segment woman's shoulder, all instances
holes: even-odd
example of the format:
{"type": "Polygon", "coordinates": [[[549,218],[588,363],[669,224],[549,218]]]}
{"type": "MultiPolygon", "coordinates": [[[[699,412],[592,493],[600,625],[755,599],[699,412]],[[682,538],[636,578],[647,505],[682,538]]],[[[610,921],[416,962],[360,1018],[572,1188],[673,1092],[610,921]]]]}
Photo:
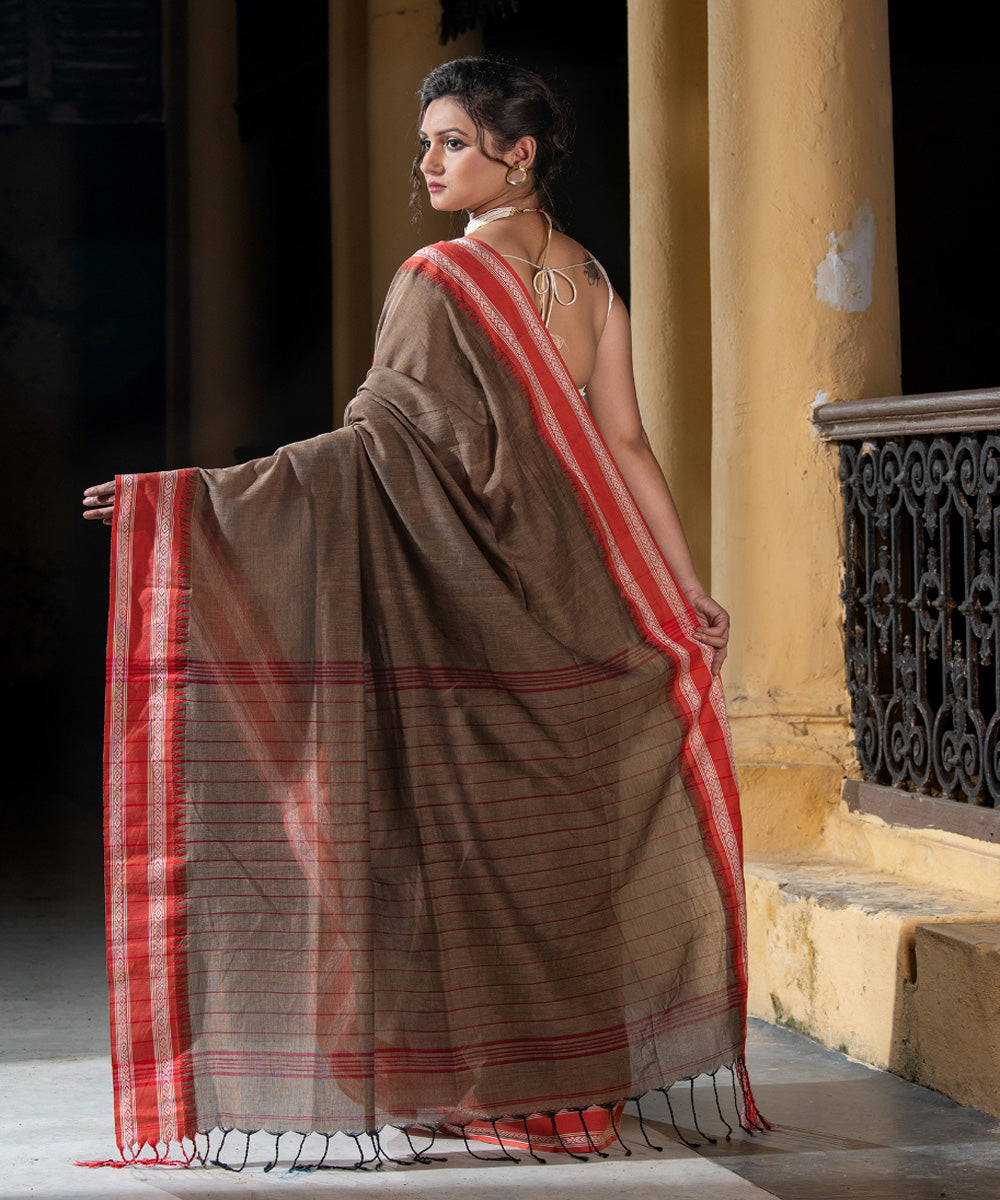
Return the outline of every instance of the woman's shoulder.
{"type": "Polygon", "coordinates": [[[452,253],[456,239],[448,239],[424,245],[415,250],[404,262],[403,267],[416,261],[431,259],[438,255],[452,253]]]}
{"type": "Polygon", "coordinates": [[[475,238],[485,243],[502,256],[540,267],[543,259],[546,267],[562,271],[578,270],[579,277],[594,285],[604,280],[611,289],[611,282],[605,270],[594,254],[579,241],[564,231],[554,229],[546,255],[544,234],[535,232],[535,236],[524,236],[523,231],[504,229],[504,221],[498,221],[476,231],[475,238]]]}
{"type": "Polygon", "coordinates": [[[591,287],[605,286],[609,297],[609,306],[614,294],[613,284],[606,270],[593,253],[577,240],[565,234],[554,234],[552,250],[549,259],[549,265],[557,269],[571,272],[578,282],[581,280],[591,287]]]}
{"type": "Polygon", "coordinates": [[[604,283],[609,291],[613,293],[613,286],[606,270],[593,253],[575,238],[561,231],[554,231],[548,262],[549,266],[566,271],[574,271],[574,275],[593,287],[604,283]]]}
{"type": "MultiPolygon", "coordinates": [[[[506,263],[517,274],[524,276],[529,287],[532,268],[538,270],[545,242],[535,245],[491,226],[479,229],[472,238],[461,235],[455,238],[428,244],[419,248],[402,264],[399,274],[408,275],[447,270],[449,264],[469,266],[471,262],[465,255],[476,255],[473,243],[482,243],[506,263]]],[[[607,272],[596,257],[581,243],[563,231],[554,230],[545,260],[545,269],[559,272],[576,287],[597,288],[607,296],[605,319],[615,296],[613,284],[607,272]]],[[[493,225],[503,226],[499,221],[493,225]]]]}
{"type": "MultiPolygon", "coordinates": [[[[541,223],[519,224],[498,219],[478,228],[474,235],[475,239],[485,243],[500,254],[514,254],[534,260],[542,256],[545,250],[547,230],[541,223]]],[[[553,229],[548,249],[547,262],[554,266],[568,266],[592,257],[581,244],[564,231],[553,229]]]]}
{"type": "Polygon", "coordinates": [[[560,265],[561,260],[566,266],[591,261],[596,261],[590,251],[577,240],[564,231],[554,230],[552,240],[550,256],[553,260],[553,265],[560,265]]]}
{"type": "Polygon", "coordinates": [[[396,284],[409,277],[449,271],[449,264],[454,265],[461,260],[462,247],[459,239],[450,239],[427,244],[416,249],[400,265],[396,273],[396,284]]]}

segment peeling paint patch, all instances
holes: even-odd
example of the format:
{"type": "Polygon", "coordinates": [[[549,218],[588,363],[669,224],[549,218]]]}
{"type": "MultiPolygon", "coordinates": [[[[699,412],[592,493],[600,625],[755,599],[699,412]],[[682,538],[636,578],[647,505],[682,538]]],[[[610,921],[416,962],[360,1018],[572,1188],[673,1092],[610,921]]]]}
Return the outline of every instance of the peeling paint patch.
{"type": "Polygon", "coordinates": [[[839,233],[829,232],[828,239],[829,249],[823,261],[818,264],[814,283],[817,299],[832,309],[851,312],[865,310],[871,305],[876,227],[871,201],[867,199],[858,207],[851,227],[839,233]]]}

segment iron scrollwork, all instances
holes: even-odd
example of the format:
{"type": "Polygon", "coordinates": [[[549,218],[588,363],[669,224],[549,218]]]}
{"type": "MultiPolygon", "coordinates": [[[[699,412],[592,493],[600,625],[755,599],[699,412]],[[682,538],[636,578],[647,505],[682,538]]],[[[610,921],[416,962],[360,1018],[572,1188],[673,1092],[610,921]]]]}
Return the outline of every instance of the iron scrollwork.
{"type": "Polygon", "coordinates": [[[1000,434],[984,433],[840,442],[840,481],[845,503],[846,566],[844,588],[847,674],[857,753],[866,776],[872,782],[939,794],[956,800],[996,808],[1000,797],[1000,686],[998,624],[1000,604],[1000,434]]]}

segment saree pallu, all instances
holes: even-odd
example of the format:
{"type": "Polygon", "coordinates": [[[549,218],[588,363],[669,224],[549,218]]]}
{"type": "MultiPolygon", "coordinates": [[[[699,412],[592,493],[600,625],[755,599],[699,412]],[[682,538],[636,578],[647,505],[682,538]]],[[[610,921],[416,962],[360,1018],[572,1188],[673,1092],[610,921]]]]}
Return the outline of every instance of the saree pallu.
{"type": "Polygon", "coordinates": [[[745,923],[739,815],[721,686],[711,675],[691,615],[524,287],[485,243],[466,238],[426,248],[403,265],[386,299],[372,370],[348,410],[345,427],[241,466],[117,478],[106,718],[106,794],[108,957],[118,1147],[127,1159],[213,1129],[359,1133],[390,1125],[450,1126],[613,1103],[729,1064],[740,1070],[745,1034],[745,923]]]}

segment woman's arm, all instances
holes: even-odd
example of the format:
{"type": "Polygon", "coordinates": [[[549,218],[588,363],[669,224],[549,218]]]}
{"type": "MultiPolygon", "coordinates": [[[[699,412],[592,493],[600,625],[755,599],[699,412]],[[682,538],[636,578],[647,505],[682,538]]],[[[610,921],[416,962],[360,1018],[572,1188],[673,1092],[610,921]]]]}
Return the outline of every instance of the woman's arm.
{"type": "Polygon", "coordinates": [[[635,499],[676,580],[703,625],[693,636],[713,649],[712,674],[717,674],[725,658],[729,632],[729,614],[705,591],[696,573],[688,545],[668,486],[642,427],[634,383],[630,322],[624,303],[616,296],[598,347],[594,370],[587,387],[587,400],[596,424],[635,499]]]}
{"type": "Polygon", "coordinates": [[[85,510],[83,514],[85,520],[100,520],[108,526],[112,523],[115,495],[115,480],[98,485],[94,485],[85,489],[83,503],[85,510]]]}

